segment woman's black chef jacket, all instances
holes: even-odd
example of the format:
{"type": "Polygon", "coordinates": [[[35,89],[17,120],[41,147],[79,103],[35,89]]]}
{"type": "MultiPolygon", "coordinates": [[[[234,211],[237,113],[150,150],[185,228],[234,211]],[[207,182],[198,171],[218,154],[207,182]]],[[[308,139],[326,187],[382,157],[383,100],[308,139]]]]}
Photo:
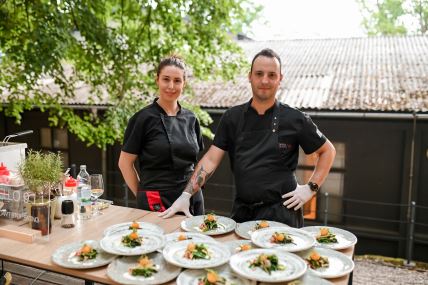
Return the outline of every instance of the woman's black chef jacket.
{"type": "MultiPolygon", "coordinates": [[[[203,142],[199,122],[191,111],[181,107],[176,116],[168,116],[155,101],[138,112],[130,119],[125,133],[122,151],[138,155],[140,182],[137,197],[138,208],[155,211],[163,211],[171,206],[174,201],[181,195],[194,169],[198,153],[203,150],[203,142]]],[[[203,214],[203,204],[202,193],[193,195],[191,211],[195,214],[203,214]]]]}
{"type": "Polygon", "coordinates": [[[251,107],[251,101],[245,104],[233,107],[223,115],[215,135],[214,145],[229,153],[232,169],[234,173],[236,190],[232,212],[232,218],[239,222],[262,219],[279,221],[295,227],[301,227],[303,223],[303,217],[301,209],[297,211],[289,210],[283,205],[282,195],[295,189],[297,184],[294,173],[298,162],[299,146],[308,154],[314,152],[326,142],[326,138],[307,115],[298,110],[276,101],[273,107],[267,110],[264,115],[259,115],[255,109],[251,107]]]}

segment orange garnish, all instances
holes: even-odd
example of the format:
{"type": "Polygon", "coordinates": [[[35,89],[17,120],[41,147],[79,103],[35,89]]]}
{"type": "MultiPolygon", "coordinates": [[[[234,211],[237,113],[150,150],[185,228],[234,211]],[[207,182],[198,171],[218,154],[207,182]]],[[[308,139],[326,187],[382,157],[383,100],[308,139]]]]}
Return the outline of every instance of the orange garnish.
{"type": "Polygon", "coordinates": [[[243,244],[240,246],[240,250],[243,251],[250,250],[252,248],[250,244],[243,244]]]}
{"type": "Polygon", "coordinates": [[[129,238],[132,240],[138,239],[138,234],[135,232],[131,232],[133,233],[129,234],[129,238]]]}
{"type": "Polygon", "coordinates": [[[131,228],[135,229],[139,229],[140,228],[139,223],[134,221],[130,226],[131,228]]]}
{"type": "Polygon", "coordinates": [[[87,253],[91,252],[92,248],[88,245],[85,244],[82,248],[81,251],[81,253],[87,254],[87,253]]]}
{"type": "Polygon", "coordinates": [[[320,231],[320,236],[326,236],[330,233],[329,232],[328,228],[321,228],[320,231]]]}
{"type": "Polygon", "coordinates": [[[275,233],[275,238],[277,241],[282,242],[283,241],[285,237],[284,234],[280,233],[276,234],[275,233]]]}
{"type": "Polygon", "coordinates": [[[210,283],[216,283],[218,280],[218,275],[214,272],[213,271],[209,271],[207,274],[207,281],[210,283]]]}
{"type": "Polygon", "coordinates": [[[208,214],[206,219],[211,222],[212,221],[216,220],[215,219],[215,216],[211,214],[208,214]]]}
{"type": "Polygon", "coordinates": [[[311,253],[310,258],[311,259],[315,261],[318,261],[320,259],[320,255],[316,252],[315,251],[311,253]]]}
{"type": "Polygon", "coordinates": [[[178,241],[180,241],[187,240],[187,238],[184,234],[180,234],[178,237],[178,241]]]}

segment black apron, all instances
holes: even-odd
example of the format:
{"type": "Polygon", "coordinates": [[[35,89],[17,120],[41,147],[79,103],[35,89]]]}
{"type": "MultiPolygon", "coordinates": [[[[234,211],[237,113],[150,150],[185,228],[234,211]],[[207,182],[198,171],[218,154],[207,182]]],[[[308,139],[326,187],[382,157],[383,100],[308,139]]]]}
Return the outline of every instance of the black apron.
{"type": "MultiPolygon", "coordinates": [[[[182,126],[187,125],[179,120],[186,120],[178,116],[172,117],[160,113],[160,118],[167,135],[170,146],[170,153],[174,170],[158,170],[146,171],[155,176],[157,171],[170,171],[176,174],[177,185],[172,189],[138,189],[137,198],[138,208],[151,211],[162,212],[169,208],[182,193],[190,178],[194,170],[193,165],[189,166],[189,161],[200,152],[195,133],[182,126]]],[[[190,212],[194,215],[204,215],[204,202],[201,189],[190,198],[190,212]]]]}
{"type": "Polygon", "coordinates": [[[237,129],[238,134],[235,145],[234,158],[234,164],[233,168],[236,188],[235,199],[232,211],[232,218],[237,222],[242,222],[254,220],[270,220],[284,223],[293,227],[303,227],[303,217],[302,210],[287,209],[283,204],[284,200],[281,196],[286,193],[294,190],[297,186],[297,182],[293,171],[288,170],[284,156],[281,152],[278,139],[279,121],[279,101],[275,102],[272,118],[272,124],[270,129],[243,132],[245,113],[250,108],[251,100],[244,108],[240,116],[237,129]]]}

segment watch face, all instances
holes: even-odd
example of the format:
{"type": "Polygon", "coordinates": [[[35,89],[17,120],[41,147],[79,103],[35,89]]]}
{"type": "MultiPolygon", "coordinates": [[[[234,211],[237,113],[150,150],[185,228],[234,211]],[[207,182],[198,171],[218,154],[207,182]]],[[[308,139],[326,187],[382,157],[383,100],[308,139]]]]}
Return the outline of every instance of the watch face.
{"type": "Polygon", "coordinates": [[[316,192],[320,189],[319,188],[318,184],[311,182],[308,183],[308,184],[311,190],[316,192]]]}

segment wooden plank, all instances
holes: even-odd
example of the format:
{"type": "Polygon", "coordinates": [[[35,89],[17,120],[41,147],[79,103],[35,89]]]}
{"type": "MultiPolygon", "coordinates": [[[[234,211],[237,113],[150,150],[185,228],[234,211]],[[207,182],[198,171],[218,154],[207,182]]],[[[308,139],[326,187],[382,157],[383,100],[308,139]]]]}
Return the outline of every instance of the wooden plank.
{"type": "Polygon", "coordinates": [[[14,225],[5,225],[0,227],[0,237],[6,238],[14,240],[21,241],[19,242],[31,243],[35,240],[37,236],[40,236],[40,231],[34,230],[27,228],[21,227],[14,225]]]}

